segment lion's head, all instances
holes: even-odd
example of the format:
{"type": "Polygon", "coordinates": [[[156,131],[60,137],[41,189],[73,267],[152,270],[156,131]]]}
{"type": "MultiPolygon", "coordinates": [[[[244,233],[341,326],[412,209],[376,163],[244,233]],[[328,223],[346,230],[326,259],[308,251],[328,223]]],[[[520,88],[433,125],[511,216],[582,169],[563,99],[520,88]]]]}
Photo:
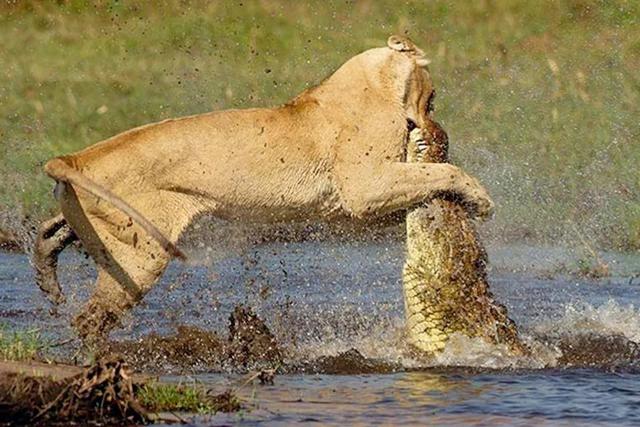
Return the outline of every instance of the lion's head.
{"type": "Polygon", "coordinates": [[[387,157],[404,158],[409,133],[416,128],[424,134],[422,149],[432,141],[446,147],[446,134],[433,119],[433,105],[435,94],[431,77],[427,68],[429,61],[421,50],[412,41],[405,37],[394,35],[387,40],[387,47],[370,49],[350,59],[318,87],[308,93],[313,96],[322,104],[329,106],[335,116],[339,115],[359,130],[356,135],[350,139],[350,143],[361,143],[381,148],[379,155],[387,157]]]}

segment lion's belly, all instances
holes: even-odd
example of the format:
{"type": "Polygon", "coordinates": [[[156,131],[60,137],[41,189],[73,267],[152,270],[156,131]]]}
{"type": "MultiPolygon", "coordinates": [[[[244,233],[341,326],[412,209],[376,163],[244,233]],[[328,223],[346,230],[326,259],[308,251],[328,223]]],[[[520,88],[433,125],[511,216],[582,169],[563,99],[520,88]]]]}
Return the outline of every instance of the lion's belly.
{"type": "Polygon", "coordinates": [[[310,166],[295,168],[274,167],[270,170],[233,167],[233,164],[205,169],[193,169],[186,179],[171,181],[159,185],[160,189],[180,193],[190,194],[206,211],[224,219],[263,222],[276,222],[292,220],[309,220],[330,217],[340,210],[339,198],[328,172],[323,168],[310,166]]]}
{"type": "Polygon", "coordinates": [[[231,190],[226,194],[217,197],[212,200],[211,212],[224,219],[269,223],[287,221],[309,221],[336,216],[339,212],[339,206],[338,197],[331,192],[321,188],[314,188],[314,193],[297,194],[293,191],[280,191],[266,192],[257,196],[245,194],[240,187],[235,191],[231,190]]]}

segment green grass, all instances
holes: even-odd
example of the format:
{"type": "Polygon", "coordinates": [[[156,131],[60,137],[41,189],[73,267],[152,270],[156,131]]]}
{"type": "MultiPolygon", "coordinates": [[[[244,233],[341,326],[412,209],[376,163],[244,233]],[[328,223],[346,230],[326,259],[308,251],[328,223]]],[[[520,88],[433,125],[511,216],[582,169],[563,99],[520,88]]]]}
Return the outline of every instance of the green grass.
{"type": "Polygon", "coordinates": [[[0,7],[0,149],[0,211],[0,223],[24,224],[23,216],[36,220],[55,211],[50,182],[40,171],[44,161],[53,156],[72,152],[136,125],[171,117],[225,108],[264,106],[282,103],[310,85],[320,81],[349,57],[367,48],[383,45],[391,33],[406,33],[427,52],[438,93],[435,112],[451,136],[453,160],[482,179],[490,189],[498,206],[495,219],[482,228],[488,236],[507,240],[530,239],[542,242],[576,244],[575,226],[599,248],[640,249],[640,83],[640,2],[630,1],[560,1],[490,0],[470,2],[369,0],[288,2],[283,0],[219,2],[165,0],[156,2],[103,1],[90,3],[79,1],[2,3],[0,7]]]}
{"type": "Polygon", "coordinates": [[[9,361],[19,361],[34,360],[42,348],[46,345],[37,330],[9,331],[5,325],[0,324],[0,360],[9,361]]]}
{"type": "Polygon", "coordinates": [[[241,406],[239,401],[233,394],[229,392],[214,396],[210,395],[204,388],[196,384],[192,385],[160,383],[148,383],[140,387],[136,392],[136,396],[140,403],[148,410],[154,412],[187,412],[203,414],[212,414],[218,412],[230,412],[239,410],[241,406]]]}

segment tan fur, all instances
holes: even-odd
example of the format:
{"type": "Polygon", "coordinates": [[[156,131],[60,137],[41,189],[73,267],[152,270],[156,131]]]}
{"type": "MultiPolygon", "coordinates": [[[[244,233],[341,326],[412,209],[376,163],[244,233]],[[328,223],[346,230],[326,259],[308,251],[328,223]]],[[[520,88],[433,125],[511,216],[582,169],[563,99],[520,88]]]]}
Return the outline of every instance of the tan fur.
{"type": "Polygon", "coordinates": [[[387,47],[368,50],[350,59],[319,86],[306,91],[284,106],[270,109],[229,110],[164,121],[130,130],[74,154],[55,159],[45,167],[47,172],[60,182],[59,198],[64,216],[87,250],[100,266],[96,293],[76,323],[82,335],[90,335],[138,301],[148,291],[165,269],[170,257],[165,249],[171,249],[163,239],[173,244],[196,215],[211,213],[223,219],[260,222],[311,220],[321,218],[378,216],[416,206],[443,192],[457,192],[481,217],[491,213],[492,204],[486,192],[476,180],[449,164],[406,163],[403,158],[407,136],[407,117],[422,127],[427,119],[424,109],[432,88],[422,52],[407,39],[393,35],[387,47]],[[69,169],[85,177],[85,185],[74,185],[74,177],[69,179],[69,169]],[[132,216],[133,210],[149,220],[144,224],[132,216]],[[114,204],[111,195],[123,202],[114,204]]]}

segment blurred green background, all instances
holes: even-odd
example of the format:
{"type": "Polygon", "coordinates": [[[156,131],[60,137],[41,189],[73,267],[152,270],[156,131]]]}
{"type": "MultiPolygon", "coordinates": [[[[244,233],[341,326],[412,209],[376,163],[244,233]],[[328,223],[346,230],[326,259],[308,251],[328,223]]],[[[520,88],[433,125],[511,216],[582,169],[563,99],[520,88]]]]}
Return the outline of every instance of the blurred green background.
{"type": "Polygon", "coordinates": [[[144,2],[122,1],[1,1],[0,15],[0,227],[29,235],[32,224],[55,211],[51,181],[40,172],[45,159],[79,149],[134,126],[171,117],[227,108],[267,106],[283,103],[310,85],[316,84],[354,54],[368,48],[382,46],[391,33],[407,34],[426,52],[437,89],[436,114],[451,136],[453,161],[484,180],[497,204],[496,218],[481,227],[486,239],[573,245],[587,243],[598,249],[640,250],[640,34],[640,1],[559,1],[491,0],[479,1],[284,1],[280,0],[204,1],[165,0],[144,2]]]}

